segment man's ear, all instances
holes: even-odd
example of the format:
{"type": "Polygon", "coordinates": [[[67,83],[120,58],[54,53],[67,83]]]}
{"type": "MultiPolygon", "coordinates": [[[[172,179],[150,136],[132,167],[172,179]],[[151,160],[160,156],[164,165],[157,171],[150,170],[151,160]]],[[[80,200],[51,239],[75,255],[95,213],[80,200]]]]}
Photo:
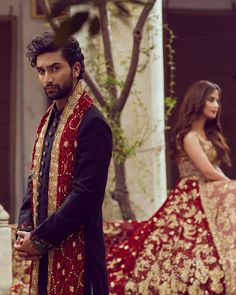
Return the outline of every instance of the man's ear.
{"type": "Polygon", "coordinates": [[[73,74],[74,78],[78,78],[79,74],[80,74],[81,66],[79,62],[76,62],[73,66],[72,71],[73,69],[73,74]]]}

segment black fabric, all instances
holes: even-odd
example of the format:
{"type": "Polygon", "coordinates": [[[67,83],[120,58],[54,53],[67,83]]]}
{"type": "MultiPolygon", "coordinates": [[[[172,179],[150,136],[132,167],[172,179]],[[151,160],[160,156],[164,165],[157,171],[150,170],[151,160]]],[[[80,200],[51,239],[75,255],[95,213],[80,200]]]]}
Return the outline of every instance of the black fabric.
{"type": "Polygon", "coordinates": [[[44,253],[40,259],[39,270],[39,275],[38,282],[39,280],[38,289],[38,294],[41,295],[47,295],[47,291],[48,273],[48,253],[44,253]]]}
{"type": "MultiPolygon", "coordinates": [[[[46,162],[42,168],[42,180],[41,193],[39,201],[37,227],[34,231],[38,237],[55,246],[59,244],[73,232],[79,229],[83,224],[85,231],[85,288],[84,295],[91,295],[91,289],[93,289],[93,295],[105,295],[109,294],[105,257],[105,250],[102,225],[102,205],[107,178],[108,170],[112,152],[112,137],[110,128],[105,119],[98,109],[93,104],[87,111],[83,118],[79,128],[78,144],[77,149],[77,158],[74,173],[71,195],[67,197],[65,201],[62,205],[56,212],[49,216],[45,214],[47,200],[48,182],[48,170],[47,165],[49,165],[50,159],[49,155],[45,159],[46,162]]],[[[30,195],[26,195],[19,218],[20,222],[24,222],[24,218],[32,215],[31,206],[30,195]]],[[[52,134],[48,140],[50,144],[46,147],[50,153],[50,147],[53,140],[53,135],[52,134]]],[[[49,127],[46,138],[50,129],[49,127]]]]}
{"type": "Polygon", "coordinates": [[[37,226],[41,224],[48,216],[47,211],[48,213],[48,190],[49,174],[51,155],[52,146],[54,141],[55,135],[59,120],[60,120],[61,112],[56,112],[58,111],[54,108],[51,114],[51,115],[48,126],[47,133],[46,131],[43,147],[41,161],[41,166],[39,175],[38,188],[38,194],[37,198],[38,202],[37,210],[38,216],[36,223],[37,226]]]}
{"type": "Polygon", "coordinates": [[[18,220],[18,228],[24,224],[25,223],[29,223],[33,225],[33,221],[32,206],[31,202],[32,186],[32,176],[31,174],[28,178],[27,187],[26,191],[21,208],[18,220]]]}

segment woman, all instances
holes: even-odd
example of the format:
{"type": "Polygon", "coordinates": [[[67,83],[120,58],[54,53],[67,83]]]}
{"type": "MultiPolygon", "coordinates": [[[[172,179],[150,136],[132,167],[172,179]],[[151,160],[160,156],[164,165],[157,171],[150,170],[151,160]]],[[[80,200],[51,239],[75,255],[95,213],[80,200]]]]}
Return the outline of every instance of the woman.
{"type": "Polygon", "coordinates": [[[196,81],[188,90],[179,112],[178,119],[173,135],[172,150],[178,164],[180,175],[180,181],[170,193],[165,203],[149,220],[141,223],[126,241],[109,251],[108,256],[108,270],[110,274],[110,294],[115,295],[141,295],[158,294],[162,295],[187,294],[236,294],[236,182],[231,180],[220,170],[219,165],[223,162],[230,165],[229,148],[225,141],[219,120],[221,107],[220,103],[221,91],[218,85],[207,81],[196,81]]]}

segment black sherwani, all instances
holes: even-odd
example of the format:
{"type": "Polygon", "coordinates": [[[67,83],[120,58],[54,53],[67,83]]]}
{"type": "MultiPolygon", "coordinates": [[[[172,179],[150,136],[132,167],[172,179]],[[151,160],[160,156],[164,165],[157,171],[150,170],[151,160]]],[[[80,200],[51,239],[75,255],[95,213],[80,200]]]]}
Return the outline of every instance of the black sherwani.
{"type": "MultiPolygon", "coordinates": [[[[47,214],[49,165],[50,161],[50,154],[53,141],[58,122],[60,119],[60,114],[53,110],[50,120],[44,143],[38,194],[38,216],[36,228],[34,232],[39,238],[55,246],[59,244],[72,233],[84,225],[85,243],[85,271],[84,275],[85,281],[84,295],[109,295],[108,286],[107,273],[105,259],[105,251],[102,224],[102,206],[107,178],[108,170],[112,152],[112,137],[110,128],[100,111],[93,104],[85,114],[79,127],[78,143],[76,155],[76,161],[71,194],[67,197],[65,201],[57,211],[49,216],[47,214]]],[[[28,187],[19,216],[19,227],[32,221],[31,196],[31,181],[29,177],[28,187]]],[[[39,271],[39,295],[46,294],[47,280],[47,252],[41,260],[39,271]]]]}

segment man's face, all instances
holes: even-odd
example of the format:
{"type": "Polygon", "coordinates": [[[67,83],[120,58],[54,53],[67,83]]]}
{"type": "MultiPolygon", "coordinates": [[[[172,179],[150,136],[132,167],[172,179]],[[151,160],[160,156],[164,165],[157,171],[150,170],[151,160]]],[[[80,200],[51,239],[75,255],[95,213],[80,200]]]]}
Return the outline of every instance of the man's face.
{"type": "Polygon", "coordinates": [[[71,69],[69,64],[63,57],[60,50],[57,51],[45,53],[38,56],[37,59],[36,69],[37,69],[39,75],[39,79],[44,89],[46,94],[49,99],[56,100],[63,99],[69,96],[77,82],[77,78],[79,74],[80,70],[80,63],[75,63],[71,69]]]}

